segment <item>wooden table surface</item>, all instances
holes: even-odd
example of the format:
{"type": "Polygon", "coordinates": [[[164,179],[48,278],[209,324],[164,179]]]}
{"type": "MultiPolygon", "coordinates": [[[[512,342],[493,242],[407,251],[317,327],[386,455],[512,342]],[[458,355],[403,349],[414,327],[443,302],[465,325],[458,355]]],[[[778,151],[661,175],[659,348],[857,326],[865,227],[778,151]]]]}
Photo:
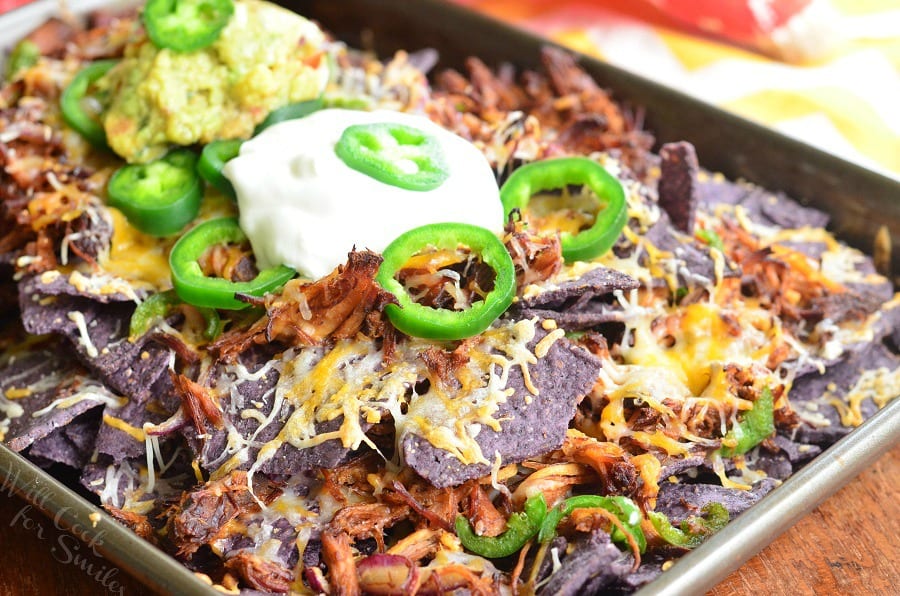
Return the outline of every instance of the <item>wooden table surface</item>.
{"type": "MultiPolygon", "coordinates": [[[[791,596],[836,594],[869,595],[894,595],[900,585],[900,551],[896,536],[900,523],[900,445],[878,460],[875,465],[849,484],[710,592],[711,596],[791,596]]],[[[108,562],[93,556],[85,546],[69,535],[55,530],[52,523],[19,499],[0,493],[0,596],[62,595],[73,596],[112,594],[141,595],[151,593],[108,562]]]]}

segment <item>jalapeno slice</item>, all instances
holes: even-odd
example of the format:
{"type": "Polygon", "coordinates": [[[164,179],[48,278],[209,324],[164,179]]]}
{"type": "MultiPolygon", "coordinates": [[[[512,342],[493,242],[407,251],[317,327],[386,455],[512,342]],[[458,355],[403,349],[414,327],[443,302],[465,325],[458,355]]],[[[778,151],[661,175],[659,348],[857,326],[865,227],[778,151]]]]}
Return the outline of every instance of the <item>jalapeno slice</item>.
{"type": "Polygon", "coordinates": [[[522,512],[512,514],[507,521],[507,529],[503,534],[494,537],[480,536],[475,533],[467,519],[461,515],[456,518],[455,529],[462,545],[469,551],[488,558],[501,558],[509,556],[520,550],[540,529],[547,513],[547,507],[542,493],[537,493],[526,500],[522,512]]]}
{"type": "Polygon", "coordinates": [[[119,169],[110,179],[107,187],[108,203],[122,211],[133,226],[145,233],[157,236],[166,236],[179,231],[197,216],[202,198],[202,185],[195,171],[197,156],[188,149],[179,149],[154,162],[147,164],[132,164],[119,169]]]}
{"type": "Polygon", "coordinates": [[[155,46],[179,52],[189,52],[201,49],[210,45],[217,39],[230,20],[234,12],[234,4],[232,0],[148,0],[143,11],[142,19],[149,37],[155,46]]]}
{"type": "Polygon", "coordinates": [[[237,139],[214,141],[204,146],[197,164],[197,172],[203,179],[232,200],[236,199],[236,193],[232,184],[222,173],[225,163],[238,155],[243,142],[237,139]]]}
{"type": "Polygon", "coordinates": [[[6,65],[5,79],[9,81],[16,77],[22,71],[36,64],[41,56],[40,49],[34,42],[26,38],[22,40],[14,47],[9,56],[6,65]]]}
{"type": "Polygon", "coordinates": [[[236,299],[234,294],[243,294],[261,296],[281,286],[296,275],[295,271],[285,266],[273,267],[260,272],[253,280],[242,282],[234,282],[227,279],[209,277],[205,276],[198,262],[207,249],[217,244],[228,243],[240,243],[246,241],[246,236],[239,226],[237,218],[220,218],[202,223],[191,230],[177,241],[170,254],[169,261],[174,289],[180,299],[195,306],[231,310],[240,310],[250,306],[236,299]]]}
{"type": "Polygon", "coordinates": [[[680,527],[674,526],[665,514],[657,512],[648,512],[648,518],[657,533],[667,542],[673,545],[691,549],[697,547],[710,536],[725,527],[730,520],[730,516],[727,510],[721,503],[713,502],[705,505],[701,510],[705,517],[692,516],[681,522],[680,527]]]}
{"type": "Polygon", "coordinates": [[[620,183],[601,166],[591,159],[583,157],[568,157],[530,163],[515,170],[501,188],[500,196],[507,218],[515,208],[523,212],[534,194],[544,191],[566,188],[571,185],[586,185],[606,204],[596,216],[593,224],[587,229],[575,234],[561,232],[560,238],[563,255],[566,261],[589,260],[604,254],[614,245],[627,221],[627,205],[623,188],[620,183]]]}
{"type": "Polygon", "coordinates": [[[92,113],[88,107],[91,86],[119,62],[115,60],[102,60],[91,63],[80,71],[63,91],[60,98],[60,107],[63,118],[68,125],[79,133],[94,146],[100,148],[107,148],[106,135],[98,114],[92,113]]]}
{"type": "Polygon", "coordinates": [[[299,119],[323,108],[323,99],[320,97],[314,99],[288,104],[272,111],[267,116],[254,130],[254,135],[257,135],[269,127],[284,121],[299,119]]]}
{"type": "Polygon", "coordinates": [[[383,252],[384,260],[376,277],[377,281],[397,298],[399,306],[391,304],[386,306],[385,311],[394,326],[402,332],[412,336],[442,340],[454,340],[474,336],[488,328],[493,321],[509,307],[515,294],[515,274],[513,262],[503,243],[489,230],[473,225],[457,223],[429,224],[406,232],[393,241],[383,252]],[[495,271],[494,287],[482,300],[461,311],[433,308],[416,303],[403,286],[394,276],[413,255],[430,246],[435,248],[456,250],[460,245],[468,247],[495,271]]]}
{"type": "Polygon", "coordinates": [[[753,409],[745,412],[739,423],[726,434],[722,441],[722,446],[718,451],[724,457],[732,457],[746,453],[775,432],[774,417],[774,398],[770,389],[766,387],[761,390],[759,398],[753,403],[753,409]]]}
{"type": "MultiPolygon", "coordinates": [[[[130,321],[129,337],[133,339],[146,334],[151,328],[173,312],[182,302],[173,289],[148,296],[135,310],[130,321]]],[[[220,318],[216,310],[207,308],[198,309],[206,324],[202,335],[207,339],[212,340],[220,334],[223,326],[220,318]]]]}
{"type": "MultiPolygon", "coordinates": [[[[560,521],[572,513],[575,509],[588,508],[600,508],[612,513],[622,524],[624,531],[631,537],[641,553],[645,552],[647,544],[645,536],[641,528],[642,514],[638,506],[629,498],[622,496],[581,495],[568,498],[563,503],[549,511],[542,522],[537,538],[541,542],[547,542],[553,539],[560,521]]],[[[619,543],[629,543],[628,537],[618,528],[614,528],[610,535],[613,541],[619,543]]]]}
{"type": "Polygon", "coordinates": [[[383,183],[412,191],[427,191],[439,187],[450,175],[440,144],[436,138],[422,130],[407,125],[386,123],[352,125],[345,129],[335,147],[335,152],[346,165],[383,183]]]}

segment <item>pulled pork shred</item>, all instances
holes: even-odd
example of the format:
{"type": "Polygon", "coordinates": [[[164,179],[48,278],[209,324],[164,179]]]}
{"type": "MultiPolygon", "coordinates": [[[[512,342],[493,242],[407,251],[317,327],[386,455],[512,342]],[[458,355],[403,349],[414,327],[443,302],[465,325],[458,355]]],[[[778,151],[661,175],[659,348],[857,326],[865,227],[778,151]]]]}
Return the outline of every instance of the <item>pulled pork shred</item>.
{"type": "Polygon", "coordinates": [[[443,126],[470,140],[491,146],[497,134],[510,120],[510,115],[519,113],[534,120],[530,123],[523,123],[524,135],[511,137],[495,165],[500,172],[515,159],[531,160],[564,155],[583,155],[601,151],[617,151],[626,165],[639,174],[646,171],[649,150],[653,143],[653,136],[641,129],[642,118],[626,111],[577,64],[573,55],[560,49],[547,46],[542,49],[541,60],[547,75],[529,70],[523,73],[517,85],[512,68],[502,68],[495,74],[480,59],[472,57],[465,61],[468,77],[452,69],[438,74],[432,100],[426,107],[430,117],[443,126]]]}
{"type": "Polygon", "coordinates": [[[281,494],[281,489],[271,482],[257,482],[252,493],[249,486],[246,472],[235,471],[220,480],[212,480],[196,490],[185,492],[179,503],[170,510],[168,528],[170,537],[180,557],[191,557],[201,546],[211,543],[223,532],[227,532],[227,524],[244,513],[252,513],[260,511],[260,504],[269,504],[281,494]]]}
{"type": "Polygon", "coordinates": [[[277,593],[289,593],[293,577],[293,572],[274,562],[265,560],[253,554],[243,551],[229,558],[225,563],[225,567],[236,572],[251,588],[277,593]]]}
{"type": "Polygon", "coordinates": [[[298,279],[288,282],[279,294],[270,295],[258,304],[265,306],[266,314],[248,329],[225,334],[210,346],[211,351],[217,352],[223,361],[230,361],[254,344],[276,342],[296,346],[320,345],[326,341],[354,337],[361,332],[372,340],[391,334],[389,323],[383,315],[384,306],[396,302],[396,298],[381,288],[374,279],[382,260],[380,255],[367,250],[350,252],[346,265],[340,266],[327,276],[314,282],[298,279]]]}

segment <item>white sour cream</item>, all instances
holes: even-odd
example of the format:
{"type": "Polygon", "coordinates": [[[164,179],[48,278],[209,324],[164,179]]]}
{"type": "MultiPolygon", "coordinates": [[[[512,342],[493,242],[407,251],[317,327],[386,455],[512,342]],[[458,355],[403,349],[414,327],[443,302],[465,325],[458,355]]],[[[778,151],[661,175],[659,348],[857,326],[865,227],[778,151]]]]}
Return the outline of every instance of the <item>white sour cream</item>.
{"type": "Polygon", "coordinates": [[[328,108],[300,119],[283,122],[269,128],[243,145],[238,156],[227,163],[223,171],[236,190],[240,212],[240,224],[250,241],[261,268],[285,264],[312,278],[323,277],[345,261],[353,247],[380,252],[401,233],[424,224],[447,222],[469,223],[501,232],[504,218],[494,174],[483,154],[472,144],[423,117],[392,111],[368,112],[328,108]],[[411,191],[383,183],[347,166],[335,153],[334,147],[346,127],[353,125],[380,122],[398,123],[417,128],[434,136],[442,148],[450,175],[444,183],[430,191],[411,191]]]}

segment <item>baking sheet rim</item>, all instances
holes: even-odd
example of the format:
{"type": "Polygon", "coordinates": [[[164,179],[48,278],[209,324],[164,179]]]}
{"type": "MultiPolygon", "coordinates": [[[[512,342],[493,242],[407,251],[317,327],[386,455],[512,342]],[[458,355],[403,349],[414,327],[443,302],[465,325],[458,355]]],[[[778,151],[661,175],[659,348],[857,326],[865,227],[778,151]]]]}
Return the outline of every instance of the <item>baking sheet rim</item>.
{"type": "MultiPolygon", "coordinates": [[[[697,549],[680,559],[657,579],[637,592],[638,596],[695,593],[712,588],[895,445],[900,437],[900,400],[894,400],[860,427],[833,445],[697,549]]],[[[109,559],[152,588],[182,594],[218,594],[176,560],[149,543],[139,538],[103,511],[19,455],[0,443],[0,487],[10,488],[51,518],[59,519],[66,528],[77,524],[84,528],[94,524],[89,517],[99,512],[102,526],[110,539],[98,548],[109,559]],[[35,487],[46,486],[53,497],[37,500],[35,487]]],[[[61,3],[56,0],[38,0],[0,16],[0,48],[7,47],[24,32],[60,10],[61,3]]],[[[88,0],[78,3],[77,12],[82,13],[101,6],[134,4],[125,0],[88,0]]]]}

